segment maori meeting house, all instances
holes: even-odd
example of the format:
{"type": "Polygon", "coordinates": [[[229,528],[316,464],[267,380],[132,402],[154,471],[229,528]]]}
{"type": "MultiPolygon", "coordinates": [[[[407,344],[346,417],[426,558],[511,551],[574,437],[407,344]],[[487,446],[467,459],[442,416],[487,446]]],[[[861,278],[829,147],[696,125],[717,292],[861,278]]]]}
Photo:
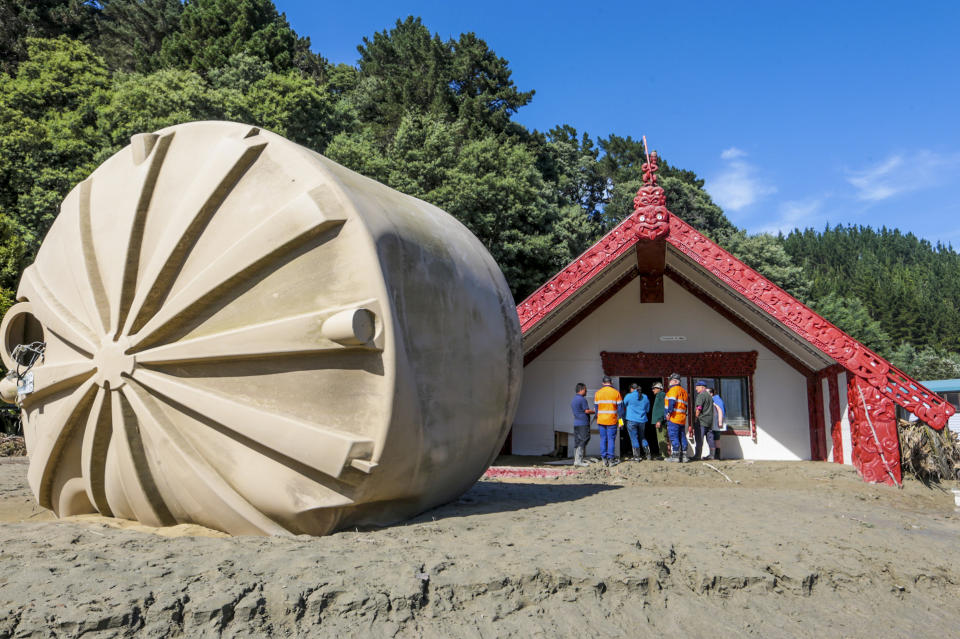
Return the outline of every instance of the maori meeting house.
{"type": "MultiPolygon", "coordinates": [[[[814,312],[667,210],[664,190],[657,185],[657,156],[653,151],[644,167],[644,183],[634,200],[635,212],[516,307],[523,331],[524,381],[519,406],[504,452],[516,454],[546,454],[565,444],[573,426],[569,404],[577,382],[587,383],[589,400],[606,373],[621,390],[636,382],[649,397],[652,384],[677,371],[692,397],[694,379],[711,379],[726,405],[728,427],[718,438],[721,458],[830,461],[854,465],[867,482],[901,482],[896,410],[898,405],[936,429],[942,429],[954,411],[953,406],[814,312]]],[[[588,452],[599,449],[598,437],[592,437],[588,452]]]]}

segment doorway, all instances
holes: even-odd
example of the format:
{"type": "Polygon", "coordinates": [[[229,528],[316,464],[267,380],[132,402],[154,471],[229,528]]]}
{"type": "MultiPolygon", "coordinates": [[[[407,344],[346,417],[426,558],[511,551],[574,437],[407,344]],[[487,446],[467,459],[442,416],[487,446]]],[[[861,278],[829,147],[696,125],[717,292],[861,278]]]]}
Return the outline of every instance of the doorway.
{"type": "MultiPolygon", "coordinates": [[[[624,399],[630,391],[630,385],[636,383],[640,392],[646,395],[652,406],[653,397],[652,386],[658,382],[663,383],[664,379],[657,377],[619,377],[619,388],[621,395],[624,399]]],[[[640,439],[646,438],[652,453],[655,457],[665,451],[658,451],[656,430],[649,421],[649,415],[645,434],[640,439]]],[[[626,426],[620,430],[619,442],[621,459],[628,457],[632,447],[626,426]]],[[[658,397],[662,400],[662,392],[658,397]]]]}

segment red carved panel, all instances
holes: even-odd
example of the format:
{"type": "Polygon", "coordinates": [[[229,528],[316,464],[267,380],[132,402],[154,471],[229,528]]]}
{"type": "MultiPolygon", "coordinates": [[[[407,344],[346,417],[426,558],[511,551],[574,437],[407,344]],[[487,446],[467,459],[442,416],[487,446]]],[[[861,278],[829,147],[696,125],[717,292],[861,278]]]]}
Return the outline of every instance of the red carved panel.
{"type": "Polygon", "coordinates": [[[866,380],[883,394],[912,412],[935,428],[941,428],[955,411],[951,405],[893,367],[883,359],[695,230],[676,216],[670,218],[670,232],[666,240],[691,259],[704,267],[727,285],[842,365],[847,371],[866,380]]]}
{"type": "Polygon", "coordinates": [[[843,464],[844,460],[842,440],[842,416],[840,406],[839,383],[837,372],[827,376],[828,385],[831,434],[833,445],[833,454],[834,462],[843,464]]]}
{"type": "Polygon", "coordinates": [[[811,457],[812,461],[826,461],[826,440],[823,405],[822,386],[820,378],[815,374],[806,377],[807,387],[808,410],[810,425],[811,457]]]}
{"type": "Polygon", "coordinates": [[[935,429],[942,429],[947,423],[950,417],[956,412],[953,406],[909,377],[901,371],[891,365],[888,372],[887,383],[881,387],[885,394],[898,404],[902,406],[935,429]]]}
{"type": "Polygon", "coordinates": [[[900,454],[894,402],[866,381],[855,376],[848,376],[848,401],[851,431],[852,461],[864,480],[876,483],[899,484],[901,480],[900,454]],[[876,446],[879,439],[880,447],[876,446]]]}
{"type": "Polygon", "coordinates": [[[652,377],[664,377],[674,372],[690,377],[698,375],[718,377],[751,376],[755,373],[758,351],[740,352],[665,353],[656,353],[638,352],[632,353],[603,351],[600,356],[605,375],[623,376],[652,377]]]}

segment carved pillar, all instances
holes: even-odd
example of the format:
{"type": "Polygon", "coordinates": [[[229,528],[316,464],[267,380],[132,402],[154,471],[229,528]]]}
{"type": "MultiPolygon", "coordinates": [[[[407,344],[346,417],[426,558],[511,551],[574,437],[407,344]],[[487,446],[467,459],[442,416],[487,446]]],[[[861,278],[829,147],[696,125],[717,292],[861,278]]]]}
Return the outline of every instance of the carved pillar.
{"type": "Polygon", "coordinates": [[[865,481],[891,484],[901,482],[900,455],[894,403],[866,381],[851,374],[848,379],[848,402],[851,432],[852,462],[865,481]]]}
{"type": "Polygon", "coordinates": [[[826,461],[826,439],[824,418],[822,384],[820,378],[815,373],[806,377],[807,385],[807,394],[810,425],[810,447],[811,461],[826,461]]]}
{"type": "Polygon", "coordinates": [[[829,397],[830,425],[830,432],[833,444],[833,462],[842,464],[844,460],[842,437],[842,416],[840,406],[840,401],[838,377],[838,373],[835,372],[827,376],[829,397]]]}

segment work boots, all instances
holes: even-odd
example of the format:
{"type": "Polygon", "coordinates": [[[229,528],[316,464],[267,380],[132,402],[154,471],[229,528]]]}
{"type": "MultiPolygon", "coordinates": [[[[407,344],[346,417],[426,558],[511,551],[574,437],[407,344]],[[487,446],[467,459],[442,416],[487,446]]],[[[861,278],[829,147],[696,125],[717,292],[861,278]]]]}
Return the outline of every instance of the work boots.
{"type": "Polygon", "coordinates": [[[651,451],[651,449],[649,445],[644,445],[643,448],[644,452],[644,456],[647,461],[651,461],[653,458],[651,451]]]}
{"type": "Polygon", "coordinates": [[[584,447],[577,446],[579,447],[575,447],[574,466],[586,466],[589,464],[584,461],[584,447]]]}
{"type": "Polygon", "coordinates": [[[672,453],[670,457],[665,460],[673,463],[685,463],[689,461],[689,456],[685,460],[684,455],[685,451],[679,450],[672,453]]]}

